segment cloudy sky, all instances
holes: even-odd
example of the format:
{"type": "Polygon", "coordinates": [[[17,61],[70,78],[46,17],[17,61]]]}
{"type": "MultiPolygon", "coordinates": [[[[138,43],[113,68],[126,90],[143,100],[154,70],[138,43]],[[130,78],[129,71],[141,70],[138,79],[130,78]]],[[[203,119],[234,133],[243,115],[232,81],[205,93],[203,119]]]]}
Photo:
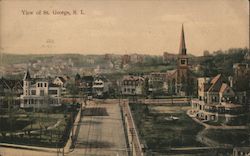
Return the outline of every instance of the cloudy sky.
{"type": "Polygon", "coordinates": [[[155,0],[101,0],[70,0],[72,1],[58,0],[0,0],[0,47],[2,52],[17,53],[74,53],[91,54],[114,53],[124,54],[125,53],[135,53],[156,54],[160,55],[165,51],[173,53],[178,53],[179,44],[181,29],[181,24],[184,23],[186,42],[188,53],[196,55],[202,55],[203,51],[207,50],[211,51],[221,49],[227,49],[233,47],[248,47],[248,41],[249,31],[248,23],[249,15],[248,0],[155,0]],[[54,15],[52,10],[61,11],[68,11],[72,15],[54,15]],[[23,10],[29,11],[33,11],[33,15],[27,15],[23,14],[23,10]],[[43,11],[48,11],[50,15],[43,14],[43,11]],[[74,9],[77,14],[73,14],[74,9]],[[39,10],[42,11],[40,16],[39,10]],[[80,14],[81,9],[83,14],[80,14]]]}

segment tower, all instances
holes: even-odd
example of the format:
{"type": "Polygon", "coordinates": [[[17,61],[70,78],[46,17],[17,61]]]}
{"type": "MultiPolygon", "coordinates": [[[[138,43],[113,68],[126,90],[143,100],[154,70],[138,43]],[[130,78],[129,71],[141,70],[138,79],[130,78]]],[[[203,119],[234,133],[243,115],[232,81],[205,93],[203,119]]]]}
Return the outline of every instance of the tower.
{"type": "Polygon", "coordinates": [[[176,89],[175,89],[177,94],[182,95],[187,95],[188,93],[189,76],[188,59],[186,45],[185,41],[184,26],[182,25],[180,41],[180,44],[178,58],[177,66],[176,83],[176,89]]]}
{"type": "Polygon", "coordinates": [[[28,68],[23,79],[23,94],[26,95],[30,95],[30,90],[31,78],[28,68]]]}
{"type": "Polygon", "coordinates": [[[181,36],[180,40],[180,44],[178,58],[178,67],[183,68],[183,67],[186,68],[188,67],[188,61],[187,52],[185,40],[184,29],[183,25],[182,24],[181,36]]]}

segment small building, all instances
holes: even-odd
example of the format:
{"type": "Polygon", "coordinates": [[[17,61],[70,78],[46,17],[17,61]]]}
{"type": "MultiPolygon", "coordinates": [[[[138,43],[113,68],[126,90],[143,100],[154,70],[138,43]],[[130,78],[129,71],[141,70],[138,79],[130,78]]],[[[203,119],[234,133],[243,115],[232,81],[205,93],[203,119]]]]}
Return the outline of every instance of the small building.
{"type": "Polygon", "coordinates": [[[27,70],[23,80],[23,94],[20,96],[21,102],[20,108],[39,108],[56,107],[61,105],[61,87],[52,83],[49,79],[43,78],[31,78],[29,71],[27,70]]]}
{"type": "Polygon", "coordinates": [[[82,78],[78,73],[75,77],[75,86],[79,88],[79,92],[82,94],[89,96],[92,96],[93,92],[93,87],[94,77],[90,75],[86,76],[82,76],[82,78]]]}
{"type": "Polygon", "coordinates": [[[150,73],[150,75],[148,77],[148,87],[149,85],[148,91],[151,93],[162,94],[167,93],[168,90],[167,89],[166,75],[165,71],[164,73],[158,72],[152,72],[154,73],[150,73]]]}
{"type": "Polygon", "coordinates": [[[108,93],[110,88],[110,84],[111,84],[105,77],[101,76],[98,76],[94,78],[93,87],[93,93],[94,97],[102,98],[106,96],[107,96],[108,93]]]}
{"type": "Polygon", "coordinates": [[[64,95],[66,94],[66,87],[69,79],[70,78],[66,76],[64,77],[60,76],[56,76],[52,83],[61,87],[61,94],[64,95]]]}
{"type": "Polygon", "coordinates": [[[140,76],[136,76],[128,75],[129,76],[124,76],[121,83],[121,93],[124,95],[141,95],[143,94],[144,78],[140,76]]]}

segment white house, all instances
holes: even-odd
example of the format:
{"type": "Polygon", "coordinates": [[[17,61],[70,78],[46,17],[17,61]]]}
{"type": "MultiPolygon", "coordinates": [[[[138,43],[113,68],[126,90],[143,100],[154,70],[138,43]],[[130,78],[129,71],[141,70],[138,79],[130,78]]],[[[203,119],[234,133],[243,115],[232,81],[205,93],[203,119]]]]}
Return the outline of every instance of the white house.
{"type": "Polygon", "coordinates": [[[60,106],[61,104],[61,87],[57,85],[50,83],[49,80],[42,78],[44,79],[38,78],[31,78],[29,71],[27,70],[23,80],[23,93],[20,97],[21,99],[21,103],[20,107],[23,108],[40,108],[53,107],[60,106]]]}
{"type": "Polygon", "coordinates": [[[52,83],[61,87],[61,94],[64,95],[66,94],[66,88],[67,82],[69,78],[60,76],[56,76],[52,83]]]}
{"type": "Polygon", "coordinates": [[[94,77],[93,88],[93,92],[94,96],[101,97],[102,97],[109,92],[110,84],[111,84],[106,78],[102,77],[96,77],[95,79],[94,77]]]}
{"type": "Polygon", "coordinates": [[[134,76],[130,75],[128,76],[124,76],[122,80],[121,89],[122,94],[125,95],[142,95],[143,93],[144,78],[140,76],[134,76]]]}

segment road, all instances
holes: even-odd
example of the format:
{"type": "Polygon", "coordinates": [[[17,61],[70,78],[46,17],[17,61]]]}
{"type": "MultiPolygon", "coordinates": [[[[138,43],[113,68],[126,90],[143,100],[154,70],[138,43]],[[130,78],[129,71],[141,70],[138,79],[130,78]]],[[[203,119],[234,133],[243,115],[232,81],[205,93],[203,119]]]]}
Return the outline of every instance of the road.
{"type": "Polygon", "coordinates": [[[74,151],[67,155],[74,156],[127,156],[126,144],[124,132],[118,100],[113,101],[109,100],[109,102],[101,102],[103,101],[96,102],[92,102],[87,106],[83,112],[83,114],[77,139],[74,151]]]}

